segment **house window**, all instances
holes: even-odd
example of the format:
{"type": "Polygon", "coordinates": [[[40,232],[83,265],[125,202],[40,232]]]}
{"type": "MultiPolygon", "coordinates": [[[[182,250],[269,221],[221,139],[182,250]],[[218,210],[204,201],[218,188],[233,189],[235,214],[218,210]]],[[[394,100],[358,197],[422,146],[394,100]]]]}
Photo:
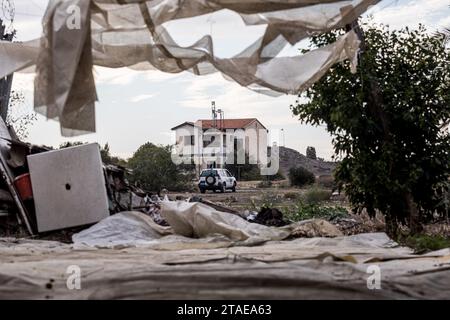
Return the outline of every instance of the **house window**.
{"type": "Polygon", "coordinates": [[[189,135],[191,136],[184,136],[184,145],[187,146],[191,146],[195,144],[195,136],[193,135],[189,135]]]}
{"type": "Polygon", "coordinates": [[[208,138],[204,138],[203,141],[203,148],[213,147],[215,146],[214,142],[215,140],[215,136],[209,136],[209,140],[208,138]]]}

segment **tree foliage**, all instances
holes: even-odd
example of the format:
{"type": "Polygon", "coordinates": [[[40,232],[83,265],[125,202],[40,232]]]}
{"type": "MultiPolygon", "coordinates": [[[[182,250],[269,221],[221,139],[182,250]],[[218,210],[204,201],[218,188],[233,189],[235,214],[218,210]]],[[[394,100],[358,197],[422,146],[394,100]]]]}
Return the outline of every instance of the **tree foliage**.
{"type": "MultiPolygon", "coordinates": [[[[389,30],[387,26],[364,23],[363,27],[365,38],[365,49],[360,55],[357,73],[351,74],[348,62],[337,64],[319,81],[311,86],[291,110],[303,121],[315,125],[324,124],[333,137],[333,144],[337,158],[341,160],[335,172],[336,178],[345,191],[356,210],[367,209],[371,215],[378,209],[386,215],[388,222],[403,221],[412,224],[411,219],[415,214],[423,220],[430,218],[435,210],[442,212],[444,207],[439,204],[450,174],[450,136],[448,130],[450,115],[450,61],[444,37],[427,32],[423,25],[415,29],[389,30]]],[[[334,41],[343,31],[312,37],[312,46],[321,47],[334,41]]]]}
{"type": "Polygon", "coordinates": [[[149,191],[160,191],[165,188],[166,189],[176,191],[186,189],[191,178],[191,176],[183,171],[181,167],[172,162],[171,154],[172,146],[158,146],[151,143],[146,143],[138,148],[138,149],[128,161],[128,167],[133,170],[133,174],[130,180],[137,183],[143,188],[149,191]]]}
{"type": "Polygon", "coordinates": [[[127,166],[127,161],[119,157],[111,155],[109,143],[106,143],[100,150],[100,152],[103,163],[108,164],[118,165],[123,166],[127,166]]]}
{"type": "MultiPolygon", "coordinates": [[[[125,167],[127,166],[127,161],[119,157],[111,155],[110,150],[109,144],[107,143],[103,146],[105,147],[100,147],[100,153],[102,161],[105,164],[119,165],[125,167]]],[[[61,143],[59,147],[60,149],[87,144],[87,142],[77,141],[69,142],[71,141],[67,141],[62,143],[61,143]]]]}
{"type": "Polygon", "coordinates": [[[289,171],[289,179],[292,186],[296,186],[301,187],[307,185],[312,184],[315,182],[315,178],[314,174],[303,167],[294,167],[296,168],[291,168],[289,171]]]}

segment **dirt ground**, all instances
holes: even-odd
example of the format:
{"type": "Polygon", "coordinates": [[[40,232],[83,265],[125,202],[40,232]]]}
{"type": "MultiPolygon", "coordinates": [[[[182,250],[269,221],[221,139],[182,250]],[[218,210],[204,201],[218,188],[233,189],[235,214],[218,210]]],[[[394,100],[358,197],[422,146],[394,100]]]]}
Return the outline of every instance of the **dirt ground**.
{"type": "MultiPolygon", "coordinates": [[[[300,199],[308,190],[308,188],[298,188],[290,186],[287,180],[273,182],[271,187],[261,188],[259,185],[261,181],[239,181],[236,193],[228,190],[224,193],[208,191],[204,194],[197,192],[189,192],[181,193],[173,192],[169,193],[170,200],[184,200],[194,196],[235,209],[240,212],[247,210],[252,211],[257,211],[260,206],[264,204],[271,204],[279,209],[284,213],[294,208],[298,200],[287,197],[287,195],[296,194],[300,199]]],[[[329,221],[333,224],[346,235],[352,235],[371,232],[385,232],[385,222],[382,214],[377,214],[375,218],[370,218],[367,213],[357,214],[352,214],[350,205],[345,196],[345,195],[333,195],[330,200],[322,204],[328,206],[337,206],[346,208],[349,216],[329,221]]],[[[439,235],[446,238],[450,238],[450,224],[443,222],[436,222],[424,226],[424,233],[433,236],[439,235]]]]}
{"type": "Polygon", "coordinates": [[[293,193],[300,195],[305,193],[306,189],[301,189],[287,186],[287,181],[274,181],[272,187],[262,188],[257,186],[261,181],[239,181],[236,192],[232,192],[228,190],[224,193],[210,191],[208,190],[204,195],[199,192],[191,192],[179,193],[175,192],[169,193],[169,198],[174,200],[177,199],[182,200],[187,199],[195,195],[200,197],[203,199],[218,203],[240,210],[255,210],[254,206],[252,205],[252,201],[256,203],[268,195],[274,195],[281,198],[286,205],[294,203],[293,201],[284,197],[286,194],[293,193]]]}
{"type": "MultiPolygon", "coordinates": [[[[294,209],[299,199],[307,192],[308,188],[296,188],[288,185],[288,181],[274,181],[271,187],[262,188],[258,186],[261,181],[242,181],[238,183],[238,187],[236,192],[227,191],[224,193],[208,191],[204,194],[198,192],[188,193],[179,193],[175,192],[169,193],[170,200],[184,200],[193,196],[197,196],[203,199],[232,208],[240,212],[247,211],[257,211],[261,206],[266,205],[274,206],[284,213],[294,209]],[[296,200],[286,196],[296,194],[296,200]]],[[[358,215],[352,214],[350,209],[349,204],[344,195],[333,196],[331,200],[323,204],[329,206],[338,206],[348,209],[348,217],[337,219],[331,222],[337,226],[345,235],[349,235],[367,232],[380,232],[384,231],[384,220],[380,214],[374,219],[369,218],[367,214],[358,215]]]]}
{"type": "MultiPolygon", "coordinates": [[[[333,238],[319,237],[290,239],[268,242],[258,246],[234,246],[219,248],[196,248],[180,250],[161,250],[143,247],[104,248],[76,247],[70,241],[72,233],[79,232],[82,228],[61,231],[33,238],[4,238],[0,233],[0,299],[230,299],[355,299],[449,299],[450,280],[448,270],[450,263],[450,249],[416,255],[411,248],[395,245],[384,233],[376,233],[384,230],[384,223],[381,217],[370,219],[365,215],[349,215],[330,221],[341,230],[344,235],[333,238]],[[381,271],[381,290],[371,290],[368,284],[369,268],[375,264],[381,271]],[[80,289],[74,290],[70,285],[69,268],[74,266],[80,269],[80,289]]],[[[258,182],[241,183],[236,193],[168,193],[170,200],[184,200],[194,196],[239,210],[254,210],[268,199],[277,199],[276,206],[282,208],[294,207],[296,201],[289,198],[287,194],[303,194],[308,191],[276,184],[269,188],[257,188],[258,182]]],[[[340,197],[327,201],[326,205],[348,206],[345,199],[340,197]]]]}
{"type": "MultiPolygon", "coordinates": [[[[232,192],[228,190],[224,193],[208,191],[204,194],[197,192],[168,192],[169,200],[185,200],[195,196],[235,210],[239,212],[252,211],[257,211],[262,205],[269,205],[278,208],[284,215],[291,210],[294,210],[299,198],[300,198],[307,192],[307,188],[295,188],[288,185],[288,181],[274,181],[271,187],[260,188],[260,181],[242,181],[238,183],[238,187],[236,192],[232,192]],[[293,199],[288,195],[297,195],[298,199],[293,199]]],[[[351,213],[350,206],[344,195],[333,196],[333,197],[321,205],[342,207],[348,210],[348,216],[328,220],[334,225],[345,235],[353,235],[362,233],[379,232],[385,232],[385,224],[384,219],[381,214],[372,219],[366,214],[355,214],[351,213]]],[[[0,223],[0,237],[9,237],[35,239],[58,241],[65,243],[71,243],[71,236],[86,228],[85,226],[47,233],[36,236],[30,237],[23,228],[18,227],[16,219],[2,217],[2,223],[0,223]]],[[[431,235],[440,235],[444,237],[450,238],[450,225],[445,223],[433,223],[425,226],[425,233],[431,235]]]]}

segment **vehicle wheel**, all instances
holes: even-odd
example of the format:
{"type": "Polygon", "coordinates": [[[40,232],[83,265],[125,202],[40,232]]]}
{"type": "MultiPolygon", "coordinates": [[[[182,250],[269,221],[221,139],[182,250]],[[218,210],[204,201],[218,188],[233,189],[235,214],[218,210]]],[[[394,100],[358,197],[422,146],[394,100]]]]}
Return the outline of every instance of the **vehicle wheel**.
{"type": "Polygon", "coordinates": [[[206,191],[204,188],[201,188],[200,191],[203,195],[206,191]]]}
{"type": "Polygon", "coordinates": [[[225,193],[226,189],[226,184],[225,183],[221,186],[220,191],[221,193],[225,193]]]}
{"type": "Polygon", "coordinates": [[[235,181],[232,188],[232,192],[236,192],[236,183],[235,181]]]}
{"type": "Polygon", "coordinates": [[[206,182],[209,186],[213,186],[216,182],[216,178],[214,176],[210,175],[205,178],[206,182]]]}
{"type": "Polygon", "coordinates": [[[216,193],[218,191],[215,189],[213,189],[213,192],[216,193]]]}

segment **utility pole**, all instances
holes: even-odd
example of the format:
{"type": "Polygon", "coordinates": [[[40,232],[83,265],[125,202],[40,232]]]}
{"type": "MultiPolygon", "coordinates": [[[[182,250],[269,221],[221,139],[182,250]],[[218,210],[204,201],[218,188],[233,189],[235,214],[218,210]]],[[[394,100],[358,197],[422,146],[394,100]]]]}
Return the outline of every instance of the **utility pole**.
{"type": "MultiPolygon", "coordinates": [[[[0,117],[6,122],[8,111],[9,102],[13,76],[12,74],[4,78],[0,79],[0,117]]],[[[0,18],[0,40],[7,41],[12,41],[15,33],[6,33],[6,28],[3,24],[3,22],[0,18]]]]}

